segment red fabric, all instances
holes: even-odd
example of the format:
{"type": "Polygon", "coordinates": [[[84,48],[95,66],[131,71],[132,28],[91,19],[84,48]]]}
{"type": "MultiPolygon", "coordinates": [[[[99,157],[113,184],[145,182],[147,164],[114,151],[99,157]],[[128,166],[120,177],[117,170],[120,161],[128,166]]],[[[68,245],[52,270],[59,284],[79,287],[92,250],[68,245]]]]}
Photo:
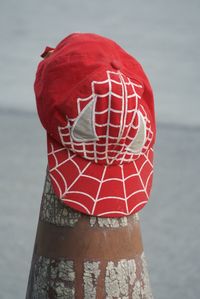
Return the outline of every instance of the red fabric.
{"type": "MultiPolygon", "coordinates": [[[[67,37],[60,42],[49,57],[39,63],[34,86],[36,97],[38,113],[42,123],[47,132],[48,152],[48,160],[50,175],[55,193],[65,204],[87,214],[108,217],[119,217],[137,212],[146,204],[149,198],[152,184],[153,170],[153,146],[155,142],[156,130],[153,93],[149,82],[139,62],[111,40],[95,34],[87,34],[75,33],[67,37]],[[141,149],[136,152],[137,144],[132,145],[135,141],[145,128],[145,137],[141,149]]],[[[47,48],[43,53],[47,53],[54,48],[47,48]]]]}
{"type": "Polygon", "coordinates": [[[47,46],[40,56],[43,58],[44,58],[48,55],[46,54],[50,54],[48,53],[54,51],[54,48],[50,47],[47,46]]]}

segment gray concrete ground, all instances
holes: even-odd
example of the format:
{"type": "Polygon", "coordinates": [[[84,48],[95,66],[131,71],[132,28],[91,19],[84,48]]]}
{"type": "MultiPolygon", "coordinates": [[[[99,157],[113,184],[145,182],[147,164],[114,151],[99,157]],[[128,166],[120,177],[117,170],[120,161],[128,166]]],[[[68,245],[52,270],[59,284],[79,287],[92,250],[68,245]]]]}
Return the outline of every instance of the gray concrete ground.
{"type": "MultiPolygon", "coordinates": [[[[153,192],[148,204],[140,213],[140,219],[146,256],[149,267],[150,275],[155,298],[160,299],[197,299],[200,293],[199,276],[200,265],[199,250],[200,243],[199,234],[199,219],[200,209],[199,200],[200,196],[199,181],[199,161],[200,131],[198,127],[181,127],[177,125],[166,125],[158,124],[157,144],[155,150],[155,168],[153,192]]],[[[0,166],[0,188],[1,192],[0,211],[0,252],[0,299],[19,299],[24,298],[36,230],[47,161],[46,156],[46,143],[45,134],[35,114],[27,113],[5,113],[0,113],[1,123],[0,127],[1,145],[0,166]]]]}

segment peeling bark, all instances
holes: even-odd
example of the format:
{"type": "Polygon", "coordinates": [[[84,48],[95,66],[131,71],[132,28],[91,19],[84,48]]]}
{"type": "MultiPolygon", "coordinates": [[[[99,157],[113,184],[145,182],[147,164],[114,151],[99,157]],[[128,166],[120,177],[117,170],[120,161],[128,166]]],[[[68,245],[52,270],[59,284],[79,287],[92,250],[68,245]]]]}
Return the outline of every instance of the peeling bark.
{"type": "MultiPolygon", "coordinates": [[[[95,227],[110,228],[116,228],[128,226],[128,217],[124,216],[125,217],[108,218],[102,217],[90,216],[90,226],[92,227],[96,226],[95,227]]],[[[138,221],[139,221],[139,216],[136,212],[136,214],[130,215],[131,220],[138,221]]]]}
{"type": "Polygon", "coordinates": [[[98,295],[97,289],[100,277],[100,272],[102,271],[101,279],[103,279],[104,291],[104,298],[109,299],[123,298],[124,299],[153,299],[149,278],[146,259],[144,253],[134,259],[122,259],[118,261],[107,261],[105,269],[102,265],[103,261],[83,261],[82,273],[78,275],[75,271],[75,266],[77,262],[80,267],[80,261],[75,261],[64,259],[52,259],[40,256],[35,258],[32,270],[31,284],[29,286],[26,299],[63,299],[67,298],[72,299],[77,298],[77,289],[75,289],[75,279],[79,276],[82,280],[78,282],[78,287],[84,289],[84,299],[92,299],[99,298],[98,295]]]}
{"type": "Polygon", "coordinates": [[[144,253],[139,257],[132,259],[127,260],[125,259],[121,260],[116,263],[112,262],[113,261],[108,262],[106,269],[105,283],[106,299],[112,299],[117,298],[130,299],[128,298],[137,299],[153,299],[152,291],[151,288],[147,269],[147,265],[144,253]]]}
{"type": "Polygon", "coordinates": [[[40,213],[40,220],[43,221],[51,223],[58,226],[67,226],[74,227],[78,221],[82,214],[69,207],[65,205],[58,199],[54,193],[51,183],[49,175],[47,170],[47,172],[46,179],[44,187],[43,195],[41,204],[40,213]]]}
{"type": "Polygon", "coordinates": [[[106,297],[107,299],[116,298],[129,298],[129,289],[133,284],[136,277],[136,267],[134,259],[130,260],[123,259],[117,263],[117,265],[113,262],[112,261],[108,262],[106,269],[105,285],[106,293],[106,297]]]}
{"type": "Polygon", "coordinates": [[[142,269],[141,274],[141,279],[142,285],[141,290],[142,298],[147,299],[153,299],[153,297],[150,283],[148,269],[146,258],[144,252],[143,252],[141,256],[142,269]]]}
{"type": "Polygon", "coordinates": [[[100,272],[99,266],[100,262],[94,262],[92,262],[88,261],[84,262],[84,271],[83,275],[84,285],[84,298],[87,299],[95,299],[96,297],[96,292],[97,280],[99,276],[100,272]]]}
{"type": "Polygon", "coordinates": [[[65,260],[57,260],[44,257],[40,256],[41,257],[35,258],[34,265],[32,271],[33,271],[32,276],[31,285],[29,285],[29,290],[26,297],[28,299],[35,299],[62,298],[71,298],[71,299],[75,298],[75,291],[74,284],[75,278],[74,265],[73,261],[65,260]]]}

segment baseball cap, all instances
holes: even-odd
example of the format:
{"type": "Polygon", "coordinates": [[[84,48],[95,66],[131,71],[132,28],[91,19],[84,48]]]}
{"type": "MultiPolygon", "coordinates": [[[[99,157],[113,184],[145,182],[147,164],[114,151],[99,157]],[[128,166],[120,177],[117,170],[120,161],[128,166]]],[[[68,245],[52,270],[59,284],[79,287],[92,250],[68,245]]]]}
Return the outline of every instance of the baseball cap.
{"type": "Polygon", "coordinates": [[[56,196],[66,205],[85,214],[104,217],[118,217],[127,216],[137,212],[143,208],[148,201],[152,187],[153,173],[153,147],[155,143],[156,129],[153,92],[148,79],[140,63],[113,40],[93,33],[73,33],[61,40],[55,48],[47,47],[41,56],[46,58],[39,63],[34,84],[38,114],[47,136],[48,167],[52,185],[56,196]]]}

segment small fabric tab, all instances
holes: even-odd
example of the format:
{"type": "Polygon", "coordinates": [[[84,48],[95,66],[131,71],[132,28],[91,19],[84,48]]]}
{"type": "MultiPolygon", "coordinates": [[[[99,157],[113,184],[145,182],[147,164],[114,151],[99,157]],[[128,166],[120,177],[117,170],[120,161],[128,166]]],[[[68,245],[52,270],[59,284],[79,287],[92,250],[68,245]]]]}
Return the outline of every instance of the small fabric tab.
{"type": "Polygon", "coordinates": [[[40,56],[40,57],[45,58],[47,56],[48,57],[51,51],[52,53],[55,49],[51,47],[47,46],[40,56]]]}

